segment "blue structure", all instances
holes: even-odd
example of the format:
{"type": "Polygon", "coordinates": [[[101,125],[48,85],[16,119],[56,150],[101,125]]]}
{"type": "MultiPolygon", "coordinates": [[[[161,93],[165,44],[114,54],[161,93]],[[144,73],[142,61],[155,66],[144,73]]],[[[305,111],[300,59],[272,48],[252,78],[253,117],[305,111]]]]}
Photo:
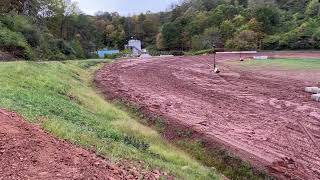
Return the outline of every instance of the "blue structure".
{"type": "Polygon", "coordinates": [[[111,55],[120,53],[120,51],[118,50],[110,50],[106,48],[100,50],[98,50],[97,53],[99,57],[100,58],[104,58],[106,54],[107,55],[111,55]]]}

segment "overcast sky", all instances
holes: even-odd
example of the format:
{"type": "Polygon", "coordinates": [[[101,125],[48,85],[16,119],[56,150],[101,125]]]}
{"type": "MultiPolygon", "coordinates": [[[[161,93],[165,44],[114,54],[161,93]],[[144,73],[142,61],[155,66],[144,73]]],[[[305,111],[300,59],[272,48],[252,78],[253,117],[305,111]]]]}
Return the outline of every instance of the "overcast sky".
{"type": "Polygon", "coordinates": [[[114,12],[118,12],[122,15],[130,15],[137,14],[143,12],[145,12],[149,10],[153,12],[157,12],[165,10],[173,3],[175,3],[179,1],[177,0],[72,0],[78,2],[80,8],[83,13],[94,15],[95,12],[101,11],[114,12]]]}

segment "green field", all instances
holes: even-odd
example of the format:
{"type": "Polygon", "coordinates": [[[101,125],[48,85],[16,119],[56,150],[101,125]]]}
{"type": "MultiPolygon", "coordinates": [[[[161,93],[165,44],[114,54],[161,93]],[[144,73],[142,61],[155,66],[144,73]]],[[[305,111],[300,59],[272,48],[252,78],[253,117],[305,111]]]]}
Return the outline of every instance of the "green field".
{"type": "Polygon", "coordinates": [[[286,59],[282,58],[284,59],[279,59],[259,60],[252,60],[239,63],[237,62],[240,65],[245,67],[258,68],[262,68],[280,70],[301,70],[299,69],[308,70],[313,70],[320,69],[320,59],[286,59]]]}
{"type": "Polygon", "coordinates": [[[158,168],[180,179],[220,179],[215,170],[204,166],[172,144],[163,139],[159,133],[152,129],[139,123],[140,120],[130,115],[113,104],[106,102],[92,86],[92,81],[93,73],[107,61],[93,60],[87,60],[85,61],[43,62],[12,62],[0,63],[0,107],[14,111],[20,114],[30,122],[40,124],[47,131],[62,139],[66,139],[73,143],[88,149],[93,149],[99,154],[116,161],[123,159],[134,161],[144,161],[146,168],[158,168]]]}

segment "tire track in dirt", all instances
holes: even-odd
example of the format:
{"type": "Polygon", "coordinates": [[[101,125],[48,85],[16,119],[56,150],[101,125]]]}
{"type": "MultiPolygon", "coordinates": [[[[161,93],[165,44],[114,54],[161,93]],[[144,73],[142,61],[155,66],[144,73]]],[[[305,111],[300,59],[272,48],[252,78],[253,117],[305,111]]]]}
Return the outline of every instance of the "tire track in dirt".
{"type": "MultiPolygon", "coordinates": [[[[212,58],[207,56],[201,57],[177,57],[122,61],[107,65],[97,72],[95,81],[98,87],[111,99],[115,98],[128,101],[145,109],[152,113],[163,116],[172,124],[179,124],[195,131],[215,143],[219,143],[230,151],[258,167],[264,167],[272,174],[280,178],[303,179],[320,179],[320,152],[315,143],[320,143],[320,104],[310,101],[310,95],[302,91],[307,83],[299,80],[255,73],[237,69],[232,69],[221,64],[222,71],[220,75],[212,73],[208,64],[212,63],[212,58]]],[[[218,55],[218,61],[238,58],[236,55],[218,55]]]]}

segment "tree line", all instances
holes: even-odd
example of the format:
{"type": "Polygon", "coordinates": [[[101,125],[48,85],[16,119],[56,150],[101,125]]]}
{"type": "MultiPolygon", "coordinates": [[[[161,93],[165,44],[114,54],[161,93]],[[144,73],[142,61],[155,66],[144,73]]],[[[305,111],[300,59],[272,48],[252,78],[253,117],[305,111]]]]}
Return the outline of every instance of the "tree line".
{"type": "Polygon", "coordinates": [[[168,13],[171,18],[170,21],[163,24],[157,37],[157,48],[162,49],[199,50],[211,48],[213,43],[218,47],[230,49],[245,50],[257,49],[266,50],[299,49],[320,49],[320,5],[319,0],[187,0],[175,7],[172,11],[168,13]]]}
{"type": "Polygon", "coordinates": [[[94,51],[105,47],[123,49],[129,39],[136,38],[142,41],[145,48],[155,51],[167,51],[171,50],[186,51],[196,51],[212,48],[213,43],[220,48],[243,50],[259,49],[264,50],[299,49],[320,49],[320,5],[319,0],[184,0],[176,5],[172,5],[169,11],[154,13],[149,12],[131,16],[122,16],[115,12],[98,12],[93,16],[82,13],[78,6],[70,0],[0,0],[0,49],[10,53],[17,57],[27,59],[38,59],[55,60],[87,58],[95,56],[94,51]]]}

